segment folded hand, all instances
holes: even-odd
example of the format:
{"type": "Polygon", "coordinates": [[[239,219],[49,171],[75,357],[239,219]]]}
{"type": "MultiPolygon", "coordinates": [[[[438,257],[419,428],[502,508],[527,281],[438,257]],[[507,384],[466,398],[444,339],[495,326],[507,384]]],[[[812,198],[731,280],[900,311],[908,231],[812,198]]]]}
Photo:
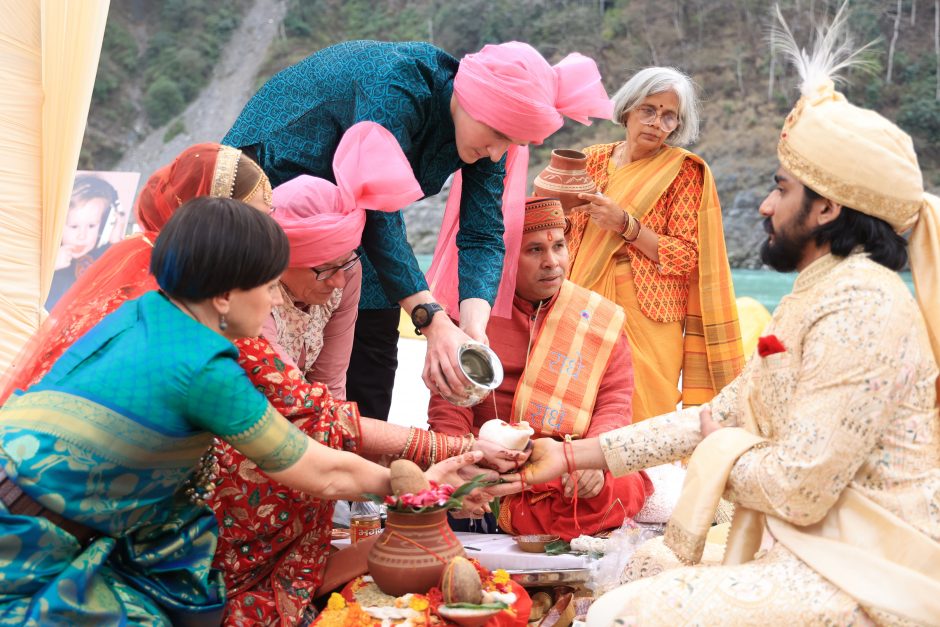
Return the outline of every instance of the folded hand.
{"type": "Polygon", "coordinates": [[[579,498],[592,498],[600,493],[604,486],[605,480],[605,474],[603,470],[590,469],[585,470],[577,470],[570,474],[565,474],[562,478],[562,483],[564,490],[564,496],[569,499],[573,498],[575,484],[577,484],[579,498]]]}

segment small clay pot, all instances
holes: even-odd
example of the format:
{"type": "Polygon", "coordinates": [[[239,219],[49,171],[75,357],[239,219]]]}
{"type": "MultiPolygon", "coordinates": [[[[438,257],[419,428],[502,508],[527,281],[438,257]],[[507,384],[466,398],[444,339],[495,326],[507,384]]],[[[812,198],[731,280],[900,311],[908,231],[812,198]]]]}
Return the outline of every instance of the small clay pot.
{"type": "Polygon", "coordinates": [[[389,511],[384,531],[372,547],[367,559],[369,573],[382,592],[394,596],[401,596],[408,593],[426,594],[432,587],[439,585],[444,568],[454,556],[466,556],[462,545],[448,526],[445,509],[433,512],[417,514],[389,511]]]}
{"type": "Polygon", "coordinates": [[[575,150],[560,149],[552,151],[549,165],[539,173],[534,182],[534,189],[535,195],[559,199],[566,214],[570,212],[572,208],[587,202],[578,198],[578,193],[593,193],[596,189],[596,185],[586,171],[587,156],[583,153],[575,150]]]}

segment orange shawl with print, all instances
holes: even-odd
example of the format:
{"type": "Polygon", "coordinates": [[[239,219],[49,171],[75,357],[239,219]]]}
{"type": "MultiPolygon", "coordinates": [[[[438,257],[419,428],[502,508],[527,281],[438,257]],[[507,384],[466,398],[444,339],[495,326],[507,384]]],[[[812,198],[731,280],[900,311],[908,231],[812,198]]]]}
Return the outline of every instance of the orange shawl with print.
{"type": "Polygon", "coordinates": [[[625,316],[621,307],[598,294],[565,280],[557,297],[536,339],[514,396],[511,422],[529,421],[538,436],[566,436],[581,437],[590,425],[598,390],[614,347],[622,332],[625,316]]]}
{"type": "MultiPolygon", "coordinates": [[[[633,162],[607,177],[607,165],[611,152],[607,150],[596,181],[600,189],[622,207],[629,208],[633,216],[641,220],[669,188],[686,158],[702,165],[704,173],[703,191],[698,214],[698,268],[691,274],[685,322],[682,380],[682,399],[685,406],[698,405],[707,402],[742,370],[744,361],[737,311],[723,234],[720,205],[714,179],[707,165],[701,158],[686,150],[666,146],[654,157],[633,162]]],[[[614,301],[616,294],[615,278],[617,255],[624,243],[617,233],[599,227],[583,215],[572,215],[569,242],[572,257],[569,279],[614,301]]]]}

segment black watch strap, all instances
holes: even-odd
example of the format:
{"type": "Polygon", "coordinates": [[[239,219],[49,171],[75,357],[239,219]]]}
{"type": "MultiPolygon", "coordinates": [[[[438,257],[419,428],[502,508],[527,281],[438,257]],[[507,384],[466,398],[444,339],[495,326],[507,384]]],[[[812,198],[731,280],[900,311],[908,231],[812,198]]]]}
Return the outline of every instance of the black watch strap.
{"type": "Polygon", "coordinates": [[[434,302],[420,304],[415,306],[411,313],[411,320],[415,327],[415,333],[421,335],[421,329],[430,325],[435,314],[445,310],[442,306],[434,302]]]}

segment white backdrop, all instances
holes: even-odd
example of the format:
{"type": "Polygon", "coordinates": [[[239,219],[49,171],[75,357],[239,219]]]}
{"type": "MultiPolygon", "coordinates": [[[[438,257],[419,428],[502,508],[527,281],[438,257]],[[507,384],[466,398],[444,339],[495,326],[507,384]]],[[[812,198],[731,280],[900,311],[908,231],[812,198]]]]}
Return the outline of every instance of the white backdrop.
{"type": "Polygon", "coordinates": [[[4,87],[0,92],[0,322],[0,373],[6,370],[23,344],[38,327],[43,315],[42,307],[51,279],[81,146],[109,7],[109,0],[0,0],[0,82],[4,87]]]}

